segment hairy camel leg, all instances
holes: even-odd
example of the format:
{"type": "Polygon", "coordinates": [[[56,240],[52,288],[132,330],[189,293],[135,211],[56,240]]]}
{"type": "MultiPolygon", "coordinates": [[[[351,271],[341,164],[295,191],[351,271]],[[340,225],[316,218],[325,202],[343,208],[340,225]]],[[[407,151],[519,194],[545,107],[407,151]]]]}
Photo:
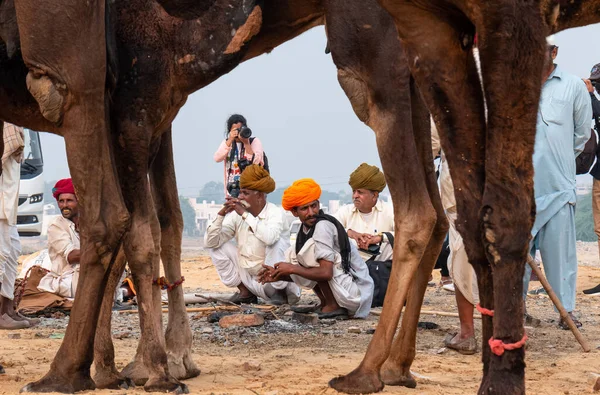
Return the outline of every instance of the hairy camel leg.
{"type": "MultiPolygon", "coordinates": [[[[483,228],[483,240],[493,272],[494,304],[494,318],[493,337],[505,343],[516,343],[524,337],[523,321],[522,280],[535,213],[532,160],[536,130],[537,109],[541,87],[541,72],[544,60],[545,42],[545,30],[538,3],[522,3],[518,8],[511,1],[503,1],[493,5],[482,1],[480,15],[486,15],[485,19],[477,24],[478,35],[488,111],[485,186],[480,216],[483,228]],[[506,70],[519,70],[512,74],[506,70]],[[497,13],[498,8],[504,12],[497,13]]],[[[479,394],[525,394],[525,351],[522,347],[514,350],[507,350],[501,355],[490,354],[488,371],[479,389],[479,394]]]]}
{"type": "MultiPolygon", "coordinates": [[[[161,229],[161,256],[166,278],[171,284],[181,279],[181,249],[183,225],[183,218],[178,197],[173,157],[172,136],[171,128],[162,135],[159,148],[150,170],[150,178],[152,186],[153,198],[161,229]]],[[[193,338],[184,300],[183,284],[168,291],[169,308],[168,323],[165,336],[169,368],[169,372],[176,378],[182,380],[198,376],[200,372],[193,360],[191,355],[193,338]]]]}
{"type": "Polygon", "coordinates": [[[125,251],[137,292],[141,332],[141,336],[135,359],[121,373],[138,383],[147,377],[143,388],[148,391],[160,391],[187,392],[187,387],[172,376],[169,371],[162,324],[160,288],[152,282],[159,277],[160,227],[152,198],[148,176],[148,165],[150,161],[150,141],[151,133],[146,133],[145,129],[137,127],[126,122],[121,127],[124,145],[122,149],[128,154],[120,165],[120,170],[123,181],[122,185],[126,202],[131,209],[131,229],[124,241],[125,251]]]}
{"type": "Polygon", "coordinates": [[[429,196],[437,215],[437,221],[431,238],[417,270],[416,276],[410,288],[405,312],[403,316],[399,332],[394,341],[389,357],[382,367],[380,372],[383,382],[387,385],[397,385],[415,388],[417,384],[409,371],[416,354],[416,338],[418,321],[428,281],[439,254],[449,227],[442,205],[436,177],[432,154],[431,124],[428,110],[422,101],[420,93],[414,84],[411,84],[412,100],[412,111],[414,138],[420,155],[420,162],[424,168],[429,196]]]}
{"type": "MultiPolygon", "coordinates": [[[[350,393],[369,393],[379,391],[384,387],[378,371],[387,358],[409,288],[436,226],[437,216],[428,194],[424,171],[414,139],[411,116],[410,74],[404,61],[397,59],[402,56],[392,19],[382,11],[371,21],[364,19],[360,9],[347,8],[346,12],[341,12],[347,4],[337,1],[329,1],[326,8],[327,12],[326,18],[329,43],[333,58],[338,70],[338,78],[358,117],[375,131],[377,143],[384,171],[394,202],[396,232],[394,254],[394,267],[379,324],[362,363],[352,373],[330,380],[330,386],[340,391],[350,393]],[[352,53],[352,46],[369,49],[359,53],[352,53]],[[398,158],[402,158],[402,168],[398,167],[398,158]]],[[[368,5],[374,8],[379,6],[372,1],[368,5]]]]}
{"type": "Polygon", "coordinates": [[[90,375],[90,367],[93,360],[93,344],[103,293],[116,251],[128,225],[128,216],[118,185],[109,138],[108,106],[105,94],[106,56],[104,2],[83,2],[68,0],[41,3],[33,0],[17,0],[15,4],[21,39],[21,47],[24,60],[30,70],[27,79],[29,90],[37,100],[45,117],[61,127],[66,144],[69,167],[79,199],[81,218],[80,227],[82,253],[78,293],[64,339],[47,374],[41,379],[24,387],[22,391],[43,392],[53,391],[68,393],[95,388],[90,375]]]}
{"type": "MultiPolygon", "coordinates": [[[[484,186],[485,142],[485,116],[481,86],[472,52],[473,26],[465,21],[452,23],[448,20],[439,18],[440,10],[431,12],[402,3],[380,1],[396,18],[396,25],[409,59],[408,63],[434,118],[451,172],[459,217],[457,226],[463,238],[470,263],[475,267],[478,277],[481,306],[493,309],[493,291],[491,285],[491,273],[480,235],[479,212],[484,186]],[[434,35],[428,34],[433,29],[438,33],[434,35]]],[[[483,317],[483,343],[484,375],[487,368],[486,358],[489,354],[488,339],[492,331],[492,318],[483,317]]]]}
{"type": "Polygon", "coordinates": [[[111,321],[115,290],[119,285],[121,277],[126,265],[126,260],[123,248],[120,248],[116,259],[112,269],[109,275],[102,303],[94,344],[94,365],[95,373],[93,379],[97,389],[127,389],[134,386],[133,382],[124,376],[117,370],[114,360],[114,346],[112,340],[111,321]]]}

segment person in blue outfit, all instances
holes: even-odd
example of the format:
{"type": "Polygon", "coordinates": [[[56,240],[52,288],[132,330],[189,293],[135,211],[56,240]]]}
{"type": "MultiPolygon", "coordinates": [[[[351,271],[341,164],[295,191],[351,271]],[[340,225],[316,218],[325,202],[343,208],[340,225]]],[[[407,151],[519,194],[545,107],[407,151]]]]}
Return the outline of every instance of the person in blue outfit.
{"type": "MultiPolygon", "coordinates": [[[[575,221],[576,185],[576,170],[575,159],[582,151],[590,136],[591,128],[592,110],[588,91],[584,82],[579,78],[564,71],[553,62],[558,52],[558,47],[549,42],[546,53],[546,59],[540,103],[538,110],[537,125],[533,159],[534,167],[534,189],[536,208],[536,219],[532,230],[531,253],[533,257],[539,248],[548,281],[566,310],[579,328],[582,324],[574,317],[577,268],[575,221]]],[[[527,264],[524,279],[524,298],[528,288],[531,269],[527,264]]],[[[564,329],[569,329],[561,318],[559,326],[564,329]]]]}

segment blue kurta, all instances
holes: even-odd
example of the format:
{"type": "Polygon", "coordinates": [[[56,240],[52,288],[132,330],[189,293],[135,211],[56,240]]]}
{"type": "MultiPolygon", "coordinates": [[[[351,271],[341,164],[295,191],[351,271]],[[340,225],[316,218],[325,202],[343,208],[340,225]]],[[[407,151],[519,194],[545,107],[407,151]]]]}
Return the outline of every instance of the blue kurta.
{"type": "MultiPolygon", "coordinates": [[[[532,252],[539,248],[541,253],[545,271],[549,281],[567,311],[573,311],[575,302],[575,285],[577,269],[577,261],[575,243],[574,206],[576,202],[576,172],[575,159],[582,151],[590,136],[592,114],[591,101],[586,86],[580,78],[564,72],[557,65],[543,85],[538,113],[535,145],[533,158],[534,170],[534,188],[536,207],[536,218],[532,231],[532,252]]],[[[530,269],[526,264],[524,292],[527,292],[530,269]]]]}

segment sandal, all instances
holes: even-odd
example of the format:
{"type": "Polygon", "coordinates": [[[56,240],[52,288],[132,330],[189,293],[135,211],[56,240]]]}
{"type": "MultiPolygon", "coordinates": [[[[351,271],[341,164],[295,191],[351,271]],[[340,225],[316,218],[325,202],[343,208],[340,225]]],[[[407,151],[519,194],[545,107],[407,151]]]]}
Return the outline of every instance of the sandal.
{"type": "Polygon", "coordinates": [[[311,313],[321,313],[321,306],[319,305],[295,305],[297,306],[292,306],[291,305],[290,310],[296,313],[304,314],[311,313]]]}
{"type": "Polygon", "coordinates": [[[236,292],[229,300],[229,302],[236,304],[257,304],[258,300],[257,296],[253,294],[247,297],[241,297],[240,293],[236,292]]]}
{"type": "Polygon", "coordinates": [[[456,343],[451,342],[459,333],[448,333],[444,340],[444,344],[447,348],[452,349],[464,355],[474,355],[477,351],[477,344],[475,336],[471,336],[465,339],[460,340],[456,343]]]}
{"type": "Polygon", "coordinates": [[[321,312],[318,314],[318,318],[321,319],[329,319],[333,318],[340,319],[347,319],[348,317],[348,311],[343,308],[339,308],[335,310],[330,312],[321,312]]]}
{"type": "MultiPolygon", "coordinates": [[[[578,320],[575,317],[572,313],[568,313],[576,328],[580,328],[582,327],[582,323],[578,320]]],[[[559,324],[558,323],[559,328],[563,329],[564,330],[570,330],[570,329],[566,321],[561,318],[559,324]]]]}

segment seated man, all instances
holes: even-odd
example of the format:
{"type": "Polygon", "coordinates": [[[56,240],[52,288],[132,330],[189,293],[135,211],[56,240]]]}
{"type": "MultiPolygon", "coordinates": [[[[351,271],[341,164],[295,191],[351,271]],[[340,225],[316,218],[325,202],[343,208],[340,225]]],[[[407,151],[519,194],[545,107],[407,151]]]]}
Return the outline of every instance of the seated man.
{"type": "Polygon", "coordinates": [[[209,251],[211,258],[221,280],[226,286],[238,288],[239,292],[235,294],[231,301],[235,303],[257,303],[257,296],[274,304],[296,303],[299,298],[301,290],[298,286],[284,282],[276,282],[264,285],[259,282],[257,276],[263,264],[270,265],[283,260],[285,252],[289,247],[289,229],[282,209],[267,201],[266,195],[275,190],[275,183],[266,170],[258,165],[250,165],[244,169],[240,177],[240,188],[239,197],[228,197],[217,217],[208,228],[205,237],[205,246],[209,251]],[[231,240],[235,238],[236,244],[231,240]]]}
{"type": "MultiPolygon", "coordinates": [[[[350,176],[349,183],[353,191],[353,204],[341,207],[334,216],[346,230],[349,238],[353,240],[361,250],[367,250],[370,245],[377,245],[383,241],[378,255],[373,258],[378,261],[391,260],[393,254],[392,247],[383,232],[394,233],[394,221],[393,208],[379,199],[379,194],[386,186],[385,177],[378,167],[362,163],[350,176]]],[[[371,258],[371,254],[359,251],[364,260],[371,258]]]]}
{"type": "Polygon", "coordinates": [[[371,307],[374,289],[374,284],[367,267],[354,245],[352,245],[342,225],[333,217],[322,212],[319,201],[321,190],[318,184],[311,179],[302,179],[295,182],[283,194],[282,205],[303,223],[296,239],[296,245],[288,251],[287,262],[280,262],[271,267],[265,265],[259,276],[263,284],[275,281],[291,281],[305,288],[312,289],[320,299],[321,305],[317,310],[320,318],[329,318],[352,315],[356,318],[364,318],[368,316],[371,307]]]}
{"type": "Polygon", "coordinates": [[[68,179],[59,180],[53,189],[53,195],[61,212],[61,216],[56,218],[48,228],[48,252],[51,262],[51,271],[41,279],[37,289],[41,291],[53,293],[68,298],[73,298],[75,295],[79,274],[80,247],[78,202],[72,181],[69,177],[68,179]]]}

